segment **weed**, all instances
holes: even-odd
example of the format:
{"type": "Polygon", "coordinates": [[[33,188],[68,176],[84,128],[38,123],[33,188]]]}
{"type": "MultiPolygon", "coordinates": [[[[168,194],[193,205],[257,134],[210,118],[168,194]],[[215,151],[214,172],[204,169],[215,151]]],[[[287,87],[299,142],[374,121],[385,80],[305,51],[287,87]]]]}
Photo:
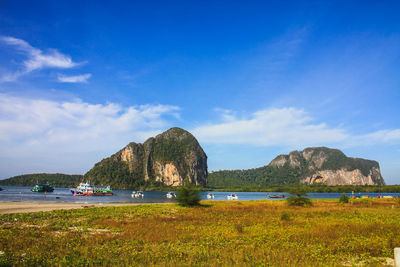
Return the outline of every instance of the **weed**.
{"type": "Polygon", "coordinates": [[[281,215],[280,219],[283,221],[289,221],[291,219],[291,215],[289,213],[283,212],[281,215]]]}

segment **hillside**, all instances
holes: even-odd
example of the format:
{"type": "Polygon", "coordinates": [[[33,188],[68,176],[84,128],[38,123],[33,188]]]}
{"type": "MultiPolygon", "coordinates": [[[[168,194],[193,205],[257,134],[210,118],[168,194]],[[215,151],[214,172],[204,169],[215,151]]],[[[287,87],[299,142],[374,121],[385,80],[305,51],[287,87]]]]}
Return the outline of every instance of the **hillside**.
{"type": "Polygon", "coordinates": [[[168,186],[180,186],[186,180],[193,184],[204,186],[207,184],[207,157],[200,145],[194,136],[185,130],[175,127],[155,137],[150,138],[142,144],[133,142],[129,144],[121,150],[109,157],[95,164],[95,166],[84,175],[85,180],[89,180],[93,183],[110,185],[114,188],[127,189],[136,188],[142,186],[155,186],[159,185],[168,186]]]}
{"type": "Polygon", "coordinates": [[[312,148],[307,148],[302,151],[293,151],[287,155],[279,155],[267,165],[259,168],[244,170],[226,170],[211,172],[208,179],[210,187],[256,186],[285,185],[304,183],[302,184],[347,185],[384,185],[385,183],[381,175],[378,162],[364,159],[347,157],[344,153],[339,150],[322,147],[316,147],[312,148]]]}
{"type": "Polygon", "coordinates": [[[11,186],[34,186],[37,182],[42,183],[49,183],[56,187],[72,187],[77,185],[82,180],[83,176],[81,175],[73,175],[57,173],[53,174],[45,173],[40,173],[36,174],[28,174],[16,176],[6,179],[0,181],[0,185],[11,186]]]}

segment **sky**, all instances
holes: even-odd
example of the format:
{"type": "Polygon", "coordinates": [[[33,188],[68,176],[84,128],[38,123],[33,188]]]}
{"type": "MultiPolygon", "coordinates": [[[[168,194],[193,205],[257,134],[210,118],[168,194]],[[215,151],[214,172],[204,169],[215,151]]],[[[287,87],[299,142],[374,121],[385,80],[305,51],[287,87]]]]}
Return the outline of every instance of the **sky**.
{"type": "Polygon", "coordinates": [[[27,173],[52,172],[84,174],[98,161],[118,151],[130,142],[141,142],[172,127],[181,127],[191,132],[198,140],[208,156],[209,171],[224,169],[247,169],[266,165],[278,155],[312,146],[324,146],[341,149],[347,156],[378,160],[386,184],[400,184],[400,16],[400,3],[396,1],[20,1],[2,0],[0,4],[0,179],[27,173]]]}

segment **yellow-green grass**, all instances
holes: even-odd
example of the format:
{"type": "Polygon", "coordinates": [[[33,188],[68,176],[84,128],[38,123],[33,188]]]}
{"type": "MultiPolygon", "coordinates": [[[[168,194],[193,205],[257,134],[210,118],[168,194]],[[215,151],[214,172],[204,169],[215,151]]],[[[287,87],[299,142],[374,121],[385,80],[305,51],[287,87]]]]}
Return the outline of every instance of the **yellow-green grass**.
{"type": "Polygon", "coordinates": [[[335,201],[318,200],[313,202],[313,207],[290,207],[283,201],[211,202],[202,202],[203,206],[194,208],[185,208],[174,205],[147,205],[61,210],[46,212],[5,215],[0,215],[0,265],[53,265],[70,266],[99,265],[180,266],[184,265],[207,266],[245,265],[254,266],[335,266],[363,262],[372,266],[380,265],[380,257],[393,258],[393,247],[400,247],[400,208],[397,200],[359,200],[343,205],[335,201]]]}

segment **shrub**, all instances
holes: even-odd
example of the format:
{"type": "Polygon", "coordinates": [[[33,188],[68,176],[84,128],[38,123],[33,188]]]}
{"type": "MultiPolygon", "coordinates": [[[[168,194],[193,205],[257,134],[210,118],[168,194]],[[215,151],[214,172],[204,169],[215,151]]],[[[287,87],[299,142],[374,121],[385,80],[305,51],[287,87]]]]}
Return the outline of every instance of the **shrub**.
{"type": "Polygon", "coordinates": [[[286,199],[287,203],[291,206],[311,206],[312,204],[312,200],[306,197],[300,196],[293,196],[286,199]]]}
{"type": "Polygon", "coordinates": [[[349,202],[349,198],[344,192],[339,199],[339,202],[342,203],[348,203],[349,202]]]}
{"type": "Polygon", "coordinates": [[[282,213],[281,216],[281,218],[280,219],[284,221],[289,221],[291,218],[290,214],[286,213],[282,213]]]}
{"type": "Polygon", "coordinates": [[[180,206],[184,206],[189,207],[199,205],[201,198],[199,190],[193,185],[191,184],[185,183],[185,185],[179,188],[178,191],[177,195],[176,200],[180,206]]]}
{"type": "Polygon", "coordinates": [[[292,196],[286,199],[287,203],[291,206],[311,206],[312,204],[311,199],[307,198],[306,188],[304,187],[295,187],[288,192],[294,196],[292,196]]]}

